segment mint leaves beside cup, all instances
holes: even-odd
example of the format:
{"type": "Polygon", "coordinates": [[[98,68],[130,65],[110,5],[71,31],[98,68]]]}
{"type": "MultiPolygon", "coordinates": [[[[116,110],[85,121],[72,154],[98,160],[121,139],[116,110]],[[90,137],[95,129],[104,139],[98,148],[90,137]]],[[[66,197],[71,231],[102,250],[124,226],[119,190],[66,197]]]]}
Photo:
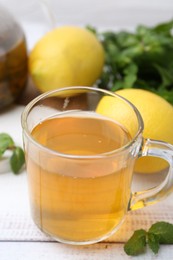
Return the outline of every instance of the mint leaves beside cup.
{"type": "Polygon", "coordinates": [[[127,255],[136,256],[145,252],[147,244],[148,244],[149,248],[156,254],[158,253],[160,246],[160,244],[173,244],[173,224],[172,224],[165,222],[156,222],[156,223],[152,225],[148,231],[148,232],[142,229],[138,230],[136,230],[129,240],[125,243],[124,247],[124,251],[125,251],[127,255]]]}
{"type": "Polygon", "coordinates": [[[10,160],[9,160],[12,172],[15,174],[21,173],[20,172],[20,171],[25,162],[25,160],[24,153],[22,148],[18,146],[16,146],[11,136],[6,133],[0,133],[0,160],[3,155],[4,155],[6,151],[10,151],[11,155],[10,156],[10,160]]]}

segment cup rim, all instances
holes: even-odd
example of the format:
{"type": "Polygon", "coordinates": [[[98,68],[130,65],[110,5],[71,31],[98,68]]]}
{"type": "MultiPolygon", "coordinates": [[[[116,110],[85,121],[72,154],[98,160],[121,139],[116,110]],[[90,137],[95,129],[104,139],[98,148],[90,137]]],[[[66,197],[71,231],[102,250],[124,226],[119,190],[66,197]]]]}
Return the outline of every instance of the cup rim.
{"type": "Polygon", "coordinates": [[[139,111],[138,110],[130,101],[118,94],[110,91],[109,90],[101,89],[96,87],[80,86],[72,86],[68,87],[65,87],[48,91],[39,95],[28,103],[24,109],[21,116],[21,123],[23,131],[27,136],[30,141],[45,151],[61,157],[75,159],[86,159],[101,158],[112,155],[119,154],[119,153],[124,151],[131,147],[142,133],[144,128],[144,125],[142,117],[139,111]],[[27,126],[27,118],[33,106],[42,99],[43,99],[56,93],[64,91],[72,90],[72,89],[76,90],[80,89],[85,90],[99,92],[103,94],[106,94],[113,97],[117,97],[121,99],[127,103],[133,110],[136,115],[138,122],[138,129],[134,136],[128,143],[121,147],[117,149],[112,151],[94,155],[79,155],[65,154],[49,148],[41,144],[34,139],[31,134],[27,126]]]}

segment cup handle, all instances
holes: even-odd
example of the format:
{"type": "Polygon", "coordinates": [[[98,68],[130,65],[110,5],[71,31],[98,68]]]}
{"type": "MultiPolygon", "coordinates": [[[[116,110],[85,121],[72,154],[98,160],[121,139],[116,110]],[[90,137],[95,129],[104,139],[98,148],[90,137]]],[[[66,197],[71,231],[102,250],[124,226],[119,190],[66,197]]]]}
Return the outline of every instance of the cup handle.
{"type": "Polygon", "coordinates": [[[169,168],[167,175],[162,183],[153,188],[146,190],[132,193],[130,201],[128,210],[134,210],[145,207],[146,206],[151,205],[156,203],[168,195],[173,191],[173,145],[170,144],[162,141],[153,140],[149,139],[143,139],[143,143],[141,151],[139,155],[139,157],[148,156],[153,156],[158,157],[164,159],[168,162],[170,167],[169,168]]]}

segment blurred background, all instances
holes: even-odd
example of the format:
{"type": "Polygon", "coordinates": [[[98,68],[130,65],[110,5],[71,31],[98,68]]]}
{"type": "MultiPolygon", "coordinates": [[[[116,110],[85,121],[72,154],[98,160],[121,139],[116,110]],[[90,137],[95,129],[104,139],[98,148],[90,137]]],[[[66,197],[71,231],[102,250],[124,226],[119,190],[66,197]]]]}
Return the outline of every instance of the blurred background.
{"type": "Polygon", "coordinates": [[[112,29],[116,30],[126,28],[133,29],[137,24],[154,25],[159,22],[166,21],[173,18],[173,0],[147,0],[143,1],[135,0],[66,0],[31,0],[27,1],[19,0],[1,0],[0,3],[8,9],[16,18],[21,24],[25,30],[29,46],[31,48],[34,41],[42,35],[45,31],[54,26],[65,24],[86,25],[90,24],[100,29],[112,29]]]}

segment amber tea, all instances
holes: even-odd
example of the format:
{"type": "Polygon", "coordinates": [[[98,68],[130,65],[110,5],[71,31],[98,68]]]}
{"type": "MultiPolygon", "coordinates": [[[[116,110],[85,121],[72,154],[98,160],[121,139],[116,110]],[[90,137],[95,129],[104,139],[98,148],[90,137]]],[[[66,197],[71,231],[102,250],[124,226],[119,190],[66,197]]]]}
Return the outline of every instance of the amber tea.
{"type": "Polygon", "coordinates": [[[33,151],[28,154],[28,160],[27,164],[29,176],[31,201],[34,220],[41,229],[55,237],[70,241],[86,241],[94,238],[98,239],[106,234],[111,233],[121,222],[127,210],[128,201],[130,196],[131,169],[133,163],[129,160],[128,164],[124,164],[123,155],[119,156],[119,160],[114,161],[114,155],[113,151],[118,149],[125,145],[132,139],[124,128],[115,122],[101,117],[92,116],[92,112],[80,115],[67,115],[51,118],[40,123],[32,130],[32,135],[37,142],[50,149],[60,154],[60,156],[46,156],[40,153],[39,155],[33,151]],[[112,153],[112,156],[102,157],[106,153],[112,153]],[[96,156],[95,160],[92,156],[96,156]]]}

